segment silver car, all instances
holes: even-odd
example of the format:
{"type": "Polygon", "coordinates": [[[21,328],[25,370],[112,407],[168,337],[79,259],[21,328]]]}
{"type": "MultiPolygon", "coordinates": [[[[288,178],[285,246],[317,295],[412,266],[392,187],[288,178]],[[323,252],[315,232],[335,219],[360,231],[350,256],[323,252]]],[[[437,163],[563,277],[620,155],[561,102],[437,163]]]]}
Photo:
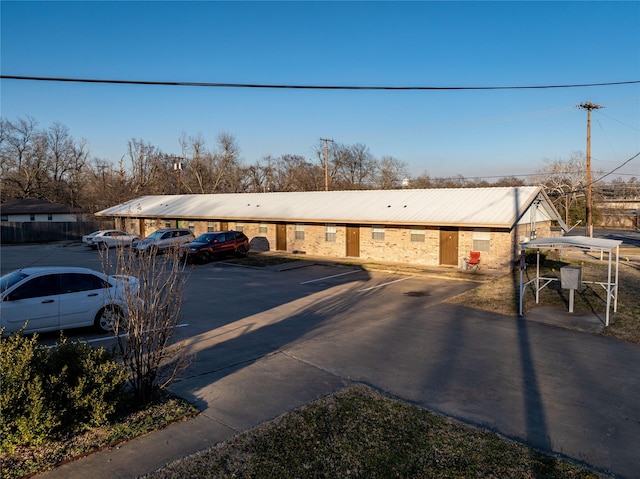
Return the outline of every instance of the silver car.
{"type": "Polygon", "coordinates": [[[153,254],[171,249],[183,244],[192,242],[195,238],[194,234],[189,229],[179,228],[167,228],[158,230],[154,232],[142,240],[134,242],[132,246],[135,253],[149,253],[153,254]]]}
{"type": "Polygon", "coordinates": [[[128,294],[136,294],[139,286],[139,280],[133,276],[119,275],[108,276],[100,272],[86,268],[57,266],[29,267],[13,271],[0,278],[0,327],[4,336],[15,332],[25,326],[24,333],[52,331],[91,326],[103,332],[110,331],[115,317],[126,314],[128,294]]]}
{"type": "Polygon", "coordinates": [[[114,247],[127,247],[131,246],[133,242],[141,239],[140,235],[119,230],[104,230],[93,236],[91,240],[88,241],[89,246],[95,249],[104,249],[114,247]]]}

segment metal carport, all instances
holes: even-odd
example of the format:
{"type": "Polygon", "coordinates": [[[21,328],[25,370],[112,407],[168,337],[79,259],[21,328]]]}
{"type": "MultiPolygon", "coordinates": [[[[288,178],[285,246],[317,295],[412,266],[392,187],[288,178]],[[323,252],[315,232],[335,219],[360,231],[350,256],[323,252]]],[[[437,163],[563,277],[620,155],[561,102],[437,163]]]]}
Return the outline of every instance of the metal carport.
{"type": "Polygon", "coordinates": [[[522,262],[520,268],[519,315],[523,316],[523,298],[525,289],[529,284],[535,283],[536,304],[539,304],[539,292],[552,281],[558,281],[558,278],[553,278],[540,276],[540,250],[577,250],[593,252],[599,252],[602,258],[603,253],[608,253],[608,276],[606,282],[593,282],[601,285],[606,291],[607,296],[606,303],[606,317],[605,324],[609,326],[609,319],[611,303],[613,298],[613,312],[617,310],[619,247],[622,241],[581,236],[564,236],[555,238],[542,238],[525,242],[520,244],[522,262]],[[524,283],[524,254],[527,249],[536,249],[536,277],[524,283]],[[612,257],[615,253],[615,274],[612,281],[612,257]]]}

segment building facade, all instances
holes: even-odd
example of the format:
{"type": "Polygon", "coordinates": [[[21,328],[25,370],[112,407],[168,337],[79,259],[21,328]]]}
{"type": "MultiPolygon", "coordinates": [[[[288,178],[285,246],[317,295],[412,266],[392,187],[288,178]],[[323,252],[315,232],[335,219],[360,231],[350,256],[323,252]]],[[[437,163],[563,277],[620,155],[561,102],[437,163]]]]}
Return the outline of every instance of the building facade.
{"type": "Polygon", "coordinates": [[[103,211],[98,215],[114,217],[123,229],[145,236],[162,227],[183,227],[191,229],[196,236],[206,232],[232,229],[242,231],[250,238],[252,251],[282,251],[331,258],[358,258],[367,260],[441,266],[461,267],[471,251],[480,251],[483,267],[501,269],[509,267],[519,253],[518,243],[539,237],[549,237],[554,223],[564,224],[543,191],[537,187],[412,190],[374,190],[334,192],[269,193],[161,196],[143,197],[103,211]]]}

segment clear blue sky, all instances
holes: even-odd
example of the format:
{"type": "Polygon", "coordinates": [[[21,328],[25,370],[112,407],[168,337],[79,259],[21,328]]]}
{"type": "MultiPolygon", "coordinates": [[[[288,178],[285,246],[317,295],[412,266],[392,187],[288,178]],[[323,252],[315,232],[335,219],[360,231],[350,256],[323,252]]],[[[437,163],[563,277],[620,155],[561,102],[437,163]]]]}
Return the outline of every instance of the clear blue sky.
{"type": "MultiPolygon", "coordinates": [[[[1,1],[1,68],[4,75],[163,81],[310,85],[467,87],[583,84],[640,80],[640,2],[235,2],[107,1],[101,2],[1,1]]],[[[180,154],[180,135],[202,135],[211,149],[219,132],[231,133],[239,144],[243,161],[249,165],[267,155],[298,154],[310,158],[321,136],[345,144],[364,143],[377,158],[389,155],[406,162],[412,175],[453,176],[502,176],[530,174],[541,167],[544,159],[568,159],[574,151],[586,152],[586,112],[575,105],[589,100],[607,107],[593,112],[592,147],[593,169],[612,170],[640,151],[640,84],[584,88],[474,91],[337,91],[250,89],[54,83],[1,80],[1,117],[10,120],[32,116],[44,129],[57,121],[67,126],[75,139],[86,139],[92,156],[115,161],[126,154],[128,139],[139,138],[171,154],[180,154]]],[[[640,157],[616,172],[640,177],[640,157]]]]}

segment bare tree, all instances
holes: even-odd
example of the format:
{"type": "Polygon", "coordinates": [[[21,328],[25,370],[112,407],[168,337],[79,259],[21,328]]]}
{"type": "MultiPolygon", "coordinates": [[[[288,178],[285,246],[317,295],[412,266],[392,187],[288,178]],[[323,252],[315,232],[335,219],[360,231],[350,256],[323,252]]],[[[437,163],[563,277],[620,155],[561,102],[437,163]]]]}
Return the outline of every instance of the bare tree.
{"type": "Polygon", "coordinates": [[[240,192],[239,186],[241,182],[241,171],[239,154],[240,150],[234,136],[228,133],[223,132],[217,136],[218,149],[211,158],[212,162],[213,179],[213,183],[210,187],[210,192],[240,192]]]}
{"type": "Polygon", "coordinates": [[[376,176],[376,182],[375,187],[383,189],[390,189],[402,187],[402,182],[407,176],[407,164],[391,156],[384,156],[378,161],[376,176]]]}
{"type": "MultiPolygon", "coordinates": [[[[555,160],[545,159],[543,167],[537,171],[538,176],[534,177],[534,181],[542,185],[558,210],[564,212],[566,225],[570,223],[570,212],[579,197],[584,196],[584,189],[586,185],[586,160],[581,152],[573,152],[571,156],[568,160],[557,159],[555,160]]],[[[583,219],[585,215],[578,215],[583,219]]]]}
{"type": "Polygon", "coordinates": [[[179,260],[176,250],[157,256],[149,254],[135,255],[124,248],[114,248],[103,251],[102,258],[103,271],[107,274],[117,274],[136,277],[139,282],[139,287],[129,290],[126,297],[126,311],[119,315],[117,310],[113,316],[113,329],[117,342],[118,353],[131,374],[130,381],[134,395],[141,404],[149,402],[159,390],[166,388],[189,364],[189,360],[184,353],[184,343],[173,341],[181,319],[180,312],[183,300],[184,286],[187,280],[184,263],[179,260]]]}

